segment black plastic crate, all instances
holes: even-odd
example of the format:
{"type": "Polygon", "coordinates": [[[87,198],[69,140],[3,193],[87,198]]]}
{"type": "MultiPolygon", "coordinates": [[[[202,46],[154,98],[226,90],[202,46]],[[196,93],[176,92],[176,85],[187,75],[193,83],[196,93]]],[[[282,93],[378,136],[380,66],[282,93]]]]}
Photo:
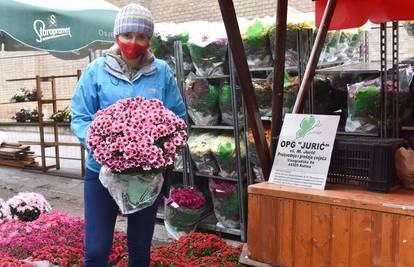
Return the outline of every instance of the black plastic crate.
{"type": "MultiPolygon", "coordinates": [[[[394,157],[395,151],[405,143],[405,139],[384,139],[372,137],[342,136],[337,136],[335,140],[328,176],[328,183],[352,185],[365,188],[370,191],[387,192],[396,184],[397,180],[395,169],[395,159],[394,157]]],[[[277,146],[277,138],[274,141],[277,146]]]]}
{"type": "Polygon", "coordinates": [[[364,187],[370,191],[387,192],[396,184],[397,179],[395,169],[395,151],[406,142],[402,139],[385,139],[364,137],[346,136],[338,136],[335,141],[328,176],[328,183],[356,185],[364,187]]]}

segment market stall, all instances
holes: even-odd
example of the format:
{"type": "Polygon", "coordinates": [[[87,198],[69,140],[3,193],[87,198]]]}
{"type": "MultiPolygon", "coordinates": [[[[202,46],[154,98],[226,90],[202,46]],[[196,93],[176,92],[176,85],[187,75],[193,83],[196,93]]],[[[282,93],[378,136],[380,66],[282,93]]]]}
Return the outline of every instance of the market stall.
{"type": "MultiPolygon", "coordinates": [[[[156,56],[166,61],[175,72],[188,112],[187,120],[189,137],[188,147],[176,162],[172,175],[173,179],[169,179],[169,186],[179,183],[196,188],[207,196],[204,209],[186,229],[192,230],[197,223],[199,229],[205,229],[230,234],[245,241],[247,226],[247,185],[265,180],[251,125],[245,101],[241,91],[238,75],[223,23],[197,21],[188,23],[164,23],[156,24],[152,44],[152,48],[156,56]]],[[[267,144],[270,144],[270,126],[272,119],[272,91],[274,75],[273,64],[276,56],[274,52],[276,27],[274,17],[249,19],[238,19],[243,47],[252,81],[261,121],[264,125],[267,144]]],[[[283,75],[284,84],[283,114],[291,112],[310,52],[314,31],[314,13],[305,13],[289,8],[289,16],[287,30],[286,70],[283,75]]],[[[325,44],[320,66],[333,66],[362,61],[365,55],[361,52],[365,33],[362,29],[354,31],[337,31],[329,33],[330,41],[325,44]]],[[[321,75],[315,79],[315,103],[327,103],[333,96],[331,82],[321,75]]],[[[185,229],[172,213],[170,205],[159,208],[158,218],[165,222],[169,230],[171,225],[185,229]]],[[[310,113],[314,109],[322,113],[327,107],[323,105],[313,105],[309,96],[306,108],[310,113]]]]}

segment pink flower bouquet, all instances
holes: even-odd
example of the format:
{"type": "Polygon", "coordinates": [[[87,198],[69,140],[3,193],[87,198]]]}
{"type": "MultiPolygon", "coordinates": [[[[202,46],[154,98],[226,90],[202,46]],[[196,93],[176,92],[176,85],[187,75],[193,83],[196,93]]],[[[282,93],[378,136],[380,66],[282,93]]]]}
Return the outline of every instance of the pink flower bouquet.
{"type": "Polygon", "coordinates": [[[164,223],[167,230],[170,235],[176,239],[178,239],[182,236],[186,235],[194,231],[200,219],[201,214],[205,203],[205,198],[202,193],[193,188],[184,187],[170,190],[170,197],[165,200],[165,218],[164,223]]]}
{"type": "Polygon", "coordinates": [[[94,158],[103,165],[100,175],[101,182],[107,188],[118,205],[122,213],[126,214],[138,211],[153,204],[161,189],[163,181],[162,171],[173,163],[177,153],[185,143],[187,134],[185,122],[164,106],[160,100],[156,99],[147,100],[141,97],[135,97],[121,100],[105,109],[97,112],[88,132],[87,145],[92,151],[94,158]]]}

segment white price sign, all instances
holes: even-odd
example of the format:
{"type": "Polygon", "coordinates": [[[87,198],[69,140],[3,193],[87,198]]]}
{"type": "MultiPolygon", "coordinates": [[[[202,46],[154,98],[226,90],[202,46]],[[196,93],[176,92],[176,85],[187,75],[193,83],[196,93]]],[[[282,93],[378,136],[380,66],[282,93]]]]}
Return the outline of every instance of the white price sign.
{"type": "Polygon", "coordinates": [[[318,189],[324,189],[326,183],[331,157],[334,142],[339,122],[339,116],[323,115],[293,114],[286,114],[281,132],[279,137],[277,149],[275,156],[269,181],[276,184],[318,189]]]}

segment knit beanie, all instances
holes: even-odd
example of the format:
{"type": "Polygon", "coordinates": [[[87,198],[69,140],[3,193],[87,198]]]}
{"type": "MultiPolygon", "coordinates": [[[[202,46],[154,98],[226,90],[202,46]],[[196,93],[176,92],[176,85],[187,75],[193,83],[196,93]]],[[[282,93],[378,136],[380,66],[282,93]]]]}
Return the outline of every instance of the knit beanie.
{"type": "Polygon", "coordinates": [[[152,37],[154,29],[153,17],[150,11],[144,7],[138,4],[128,4],[121,9],[118,13],[115,20],[114,27],[114,37],[116,38],[119,34],[123,33],[132,32],[137,32],[142,34],[150,38],[152,37]]]}

